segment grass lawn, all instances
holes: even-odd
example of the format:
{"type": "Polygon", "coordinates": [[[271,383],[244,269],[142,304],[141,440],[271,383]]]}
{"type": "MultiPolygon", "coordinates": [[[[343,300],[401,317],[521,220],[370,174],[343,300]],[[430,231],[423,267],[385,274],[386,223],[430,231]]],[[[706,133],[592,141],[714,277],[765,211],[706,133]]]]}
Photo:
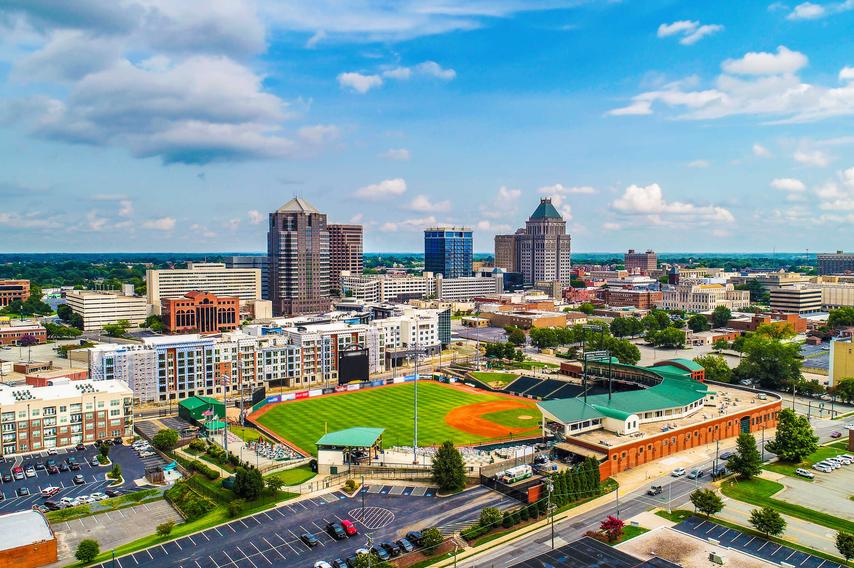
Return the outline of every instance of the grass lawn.
{"type": "Polygon", "coordinates": [[[541,413],[534,405],[529,408],[518,408],[484,414],[483,417],[493,422],[515,428],[528,428],[535,429],[539,428],[541,421],[541,413]],[[525,419],[518,418],[522,416],[530,417],[525,419]]]}
{"type": "MultiPolygon", "coordinates": [[[[289,402],[274,406],[259,419],[260,423],[306,451],[316,455],[316,441],[326,433],[357,426],[385,428],[383,443],[385,447],[410,444],[412,440],[414,383],[404,383],[396,385],[343,394],[289,402]]],[[[467,392],[431,381],[418,381],[419,409],[419,445],[438,445],[448,439],[459,445],[483,441],[485,438],[457,430],[445,423],[444,418],[453,408],[488,401],[507,400],[503,396],[467,392]]]]}
{"type": "Polygon", "coordinates": [[[667,519],[675,523],[679,523],[690,517],[694,515],[694,513],[690,511],[686,510],[674,510],[671,512],[664,510],[658,510],[655,514],[660,517],[667,519]]]}
{"type": "Polygon", "coordinates": [[[265,476],[265,478],[272,477],[277,477],[281,479],[286,486],[298,485],[307,481],[315,477],[316,473],[311,471],[310,467],[308,465],[295,468],[275,472],[265,476]]]}
{"type": "Polygon", "coordinates": [[[607,543],[613,546],[617,545],[649,531],[649,529],[643,527],[630,525],[626,525],[623,529],[623,533],[620,538],[616,541],[612,543],[607,543]]]}
{"type": "Polygon", "coordinates": [[[491,386],[498,386],[503,387],[509,384],[518,378],[519,374],[499,372],[473,371],[470,374],[475,378],[491,386]]]}
{"type": "Polygon", "coordinates": [[[559,368],[558,364],[544,362],[534,361],[527,361],[519,362],[516,361],[505,364],[508,366],[514,368],[529,370],[536,370],[546,368],[559,368]]]}
{"type": "Polygon", "coordinates": [[[238,426],[229,426],[229,431],[235,434],[245,442],[249,442],[256,441],[260,439],[270,441],[260,432],[254,428],[238,426]]]}
{"type": "Polygon", "coordinates": [[[807,457],[803,462],[796,464],[792,464],[785,462],[774,462],[763,467],[768,470],[800,479],[807,479],[795,474],[795,469],[798,468],[810,469],[816,463],[829,457],[833,457],[847,452],[843,449],[839,449],[833,445],[822,446],[815,452],[807,457]]]}
{"type": "Polygon", "coordinates": [[[843,450],[843,454],[848,452],[847,447],[847,441],[841,440],[832,443],[825,447],[839,448],[837,449],[843,450]]]}
{"type": "Polygon", "coordinates": [[[785,488],[782,484],[758,478],[747,481],[726,480],[721,487],[721,491],[725,496],[758,506],[769,506],[781,513],[838,531],[854,532],[854,521],[839,518],[823,512],[814,510],[779,499],[774,499],[772,496],[785,488]]]}

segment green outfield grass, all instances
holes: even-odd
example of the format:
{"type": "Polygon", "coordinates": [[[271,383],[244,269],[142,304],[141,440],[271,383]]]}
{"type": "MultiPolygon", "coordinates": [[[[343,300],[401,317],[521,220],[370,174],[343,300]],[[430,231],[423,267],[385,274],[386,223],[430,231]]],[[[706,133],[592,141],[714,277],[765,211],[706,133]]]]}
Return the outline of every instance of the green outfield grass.
{"type": "MultiPolygon", "coordinates": [[[[306,451],[316,454],[316,441],[326,433],[357,426],[385,428],[383,446],[411,445],[413,436],[413,408],[414,386],[412,382],[393,386],[370,389],[343,394],[288,402],[274,406],[257,420],[260,424],[306,451]]],[[[418,381],[419,445],[438,445],[448,439],[459,445],[479,442],[486,439],[456,429],[446,424],[444,418],[454,408],[487,401],[502,400],[506,397],[484,393],[470,393],[434,382],[418,381]]],[[[538,417],[530,421],[535,427],[539,422],[539,412],[532,402],[530,414],[538,417]]]]}
{"type": "Polygon", "coordinates": [[[471,376],[491,386],[498,383],[502,388],[517,379],[521,375],[513,373],[496,372],[472,371],[471,376]]]}
{"type": "Polygon", "coordinates": [[[500,411],[484,414],[482,417],[492,422],[514,428],[530,428],[534,429],[539,427],[541,423],[541,414],[535,406],[528,409],[520,408],[500,411]],[[532,418],[524,419],[520,419],[519,416],[529,416],[532,418]]]}

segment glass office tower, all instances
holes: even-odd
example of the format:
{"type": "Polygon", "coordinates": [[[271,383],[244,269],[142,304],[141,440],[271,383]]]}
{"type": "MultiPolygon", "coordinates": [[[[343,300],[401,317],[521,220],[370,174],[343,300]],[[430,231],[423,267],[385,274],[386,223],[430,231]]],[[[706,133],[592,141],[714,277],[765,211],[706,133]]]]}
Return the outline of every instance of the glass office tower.
{"type": "Polygon", "coordinates": [[[472,277],[472,229],[463,227],[436,227],[425,229],[425,271],[443,275],[444,278],[472,277]]]}

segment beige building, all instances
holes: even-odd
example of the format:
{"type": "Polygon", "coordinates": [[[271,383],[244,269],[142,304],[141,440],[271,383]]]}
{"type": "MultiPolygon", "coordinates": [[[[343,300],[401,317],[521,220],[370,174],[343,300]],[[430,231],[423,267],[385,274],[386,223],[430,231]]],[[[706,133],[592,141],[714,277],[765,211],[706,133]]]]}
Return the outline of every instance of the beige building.
{"type": "Polygon", "coordinates": [[[70,447],[80,443],[92,443],[97,440],[133,436],[132,392],[126,383],[116,380],[105,381],[53,379],[50,386],[36,387],[25,385],[14,386],[0,385],[0,428],[2,432],[2,456],[55,448],[70,447]]]}
{"type": "Polygon", "coordinates": [[[831,341],[830,350],[829,373],[828,373],[830,387],[842,380],[846,378],[854,378],[854,343],[851,337],[847,337],[831,341]]]}
{"type": "Polygon", "coordinates": [[[821,311],[822,307],[822,290],[804,286],[787,286],[785,287],[778,287],[770,289],[770,305],[772,310],[787,313],[795,313],[799,314],[810,313],[821,311]]]}
{"type": "Polygon", "coordinates": [[[688,282],[679,284],[673,289],[664,291],[658,307],[671,310],[683,310],[696,313],[712,311],[718,306],[724,306],[732,310],[739,310],[749,307],[750,303],[749,291],[735,290],[732,284],[709,283],[694,283],[688,282]]]}
{"type": "Polygon", "coordinates": [[[485,277],[444,278],[427,271],[421,276],[408,275],[400,276],[377,276],[355,275],[343,270],[341,277],[341,286],[344,293],[357,300],[368,302],[401,302],[433,296],[439,299],[452,302],[469,300],[475,297],[503,292],[503,279],[501,275],[485,277]]]}
{"type": "Polygon", "coordinates": [[[844,282],[839,278],[835,277],[819,277],[816,282],[812,282],[806,286],[817,289],[821,291],[821,303],[824,309],[832,309],[847,306],[854,306],[854,283],[844,282]]]}
{"type": "Polygon", "coordinates": [[[218,296],[239,298],[242,303],[262,298],[262,285],[261,270],[256,268],[226,268],[225,263],[187,263],[187,269],[146,270],[147,302],[153,306],[154,313],[160,313],[161,300],[165,298],[183,298],[188,292],[195,291],[210,292],[218,296]]]}
{"type": "Polygon", "coordinates": [[[83,318],[83,331],[90,331],[102,330],[105,324],[112,324],[125,319],[133,326],[140,326],[152,311],[145,297],[134,296],[132,286],[125,285],[123,292],[112,291],[74,290],[66,292],[66,301],[69,307],[83,318]]]}

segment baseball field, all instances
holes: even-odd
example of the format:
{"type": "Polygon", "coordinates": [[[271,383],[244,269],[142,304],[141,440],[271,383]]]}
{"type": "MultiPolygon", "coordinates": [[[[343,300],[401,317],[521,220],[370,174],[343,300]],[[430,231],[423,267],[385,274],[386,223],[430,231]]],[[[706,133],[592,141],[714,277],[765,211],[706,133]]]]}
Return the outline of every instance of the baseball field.
{"type": "MultiPolygon", "coordinates": [[[[316,454],[316,441],[326,433],[357,426],[385,428],[383,443],[385,447],[412,444],[414,383],[405,383],[382,387],[275,404],[263,407],[249,418],[307,453],[316,454]]],[[[479,391],[464,386],[448,385],[430,381],[420,381],[418,385],[419,445],[437,445],[447,440],[463,445],[518,436],[536,434],[539,430],[541,415],[534,401],[479,391]]]]}

